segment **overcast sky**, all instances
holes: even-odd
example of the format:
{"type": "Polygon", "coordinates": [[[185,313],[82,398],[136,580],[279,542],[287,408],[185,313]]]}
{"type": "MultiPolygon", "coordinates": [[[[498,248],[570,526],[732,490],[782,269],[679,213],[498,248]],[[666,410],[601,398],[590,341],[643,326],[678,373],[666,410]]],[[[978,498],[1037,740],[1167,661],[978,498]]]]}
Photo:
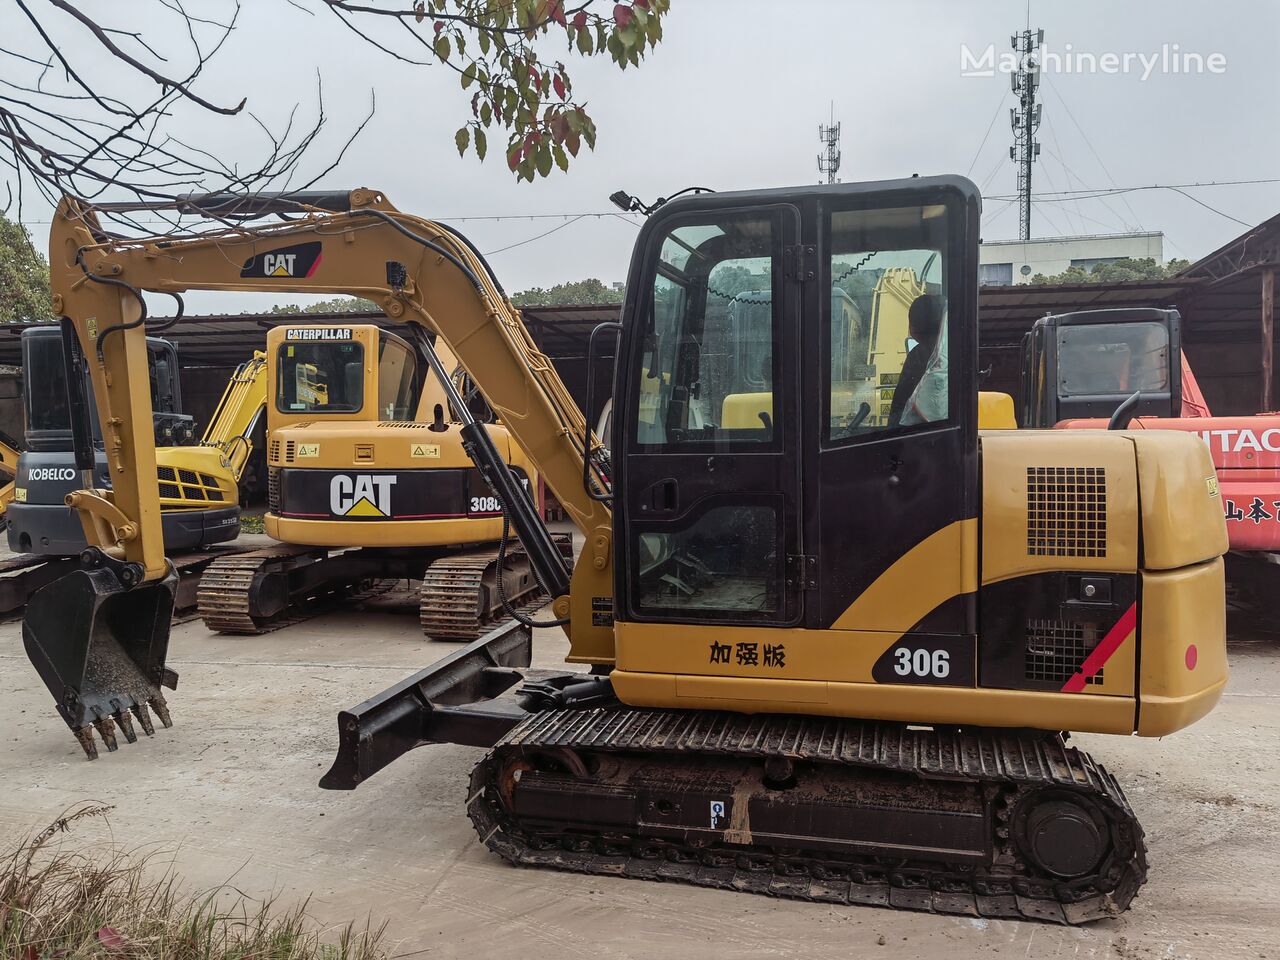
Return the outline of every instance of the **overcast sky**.
{"type": "MultiPolygon", "coordinates": [[[[323,78],[332,142],[356,124],[376,91],[377,115],[324,187],[381,187],[400,209],[456,223],[487,253],[498,273],[508,291],[594,276],[609,282],[623,279],[637,220],[610,215],[609,194],[620,187],[646,200],[695,184],[724,190],[815,182],[818,126],[833,108],[842,127],[844,181],[939,173],[967,173],[990,198],[1012,194],[1009,76],[962,77],[962,44],[978,56],[992,43],[999,57],[1028,18],[1026,2],[673,0],[664,40],[637,70],[618,71],[609,61],[568,58],[579,96],[587,98],[600,135],[594,155],[584,150],[568,173],[516,184],[497,148],[484,164],[457,157],[452,134],[471,113],[453,72],[397,64],[356,40],[330,16],[305,16],[284,0],[250,0],[236,34],[198,84],[201,93],[226,102],[247,95],[251,108],[276,123],[297,103],[314,110],[316,69],[323,78]],[[520,218],[535,215],[585,214],[581,220],[520,218]]],[[[1030,4],[1031,26],[1044,28],[1047,51],[1096,54],[1220,54],[1225,64],[1218,73],[1174,74],[1133,61],[1129,73],[1048,73],[1043,92],[1042,153],[1033,173],[1036,192],[1280,177],[1280,133],[1275,105],[1279,96],[1280,3],[1239,0],[1041,3],[1030,4]]],[[[1196,259],[1239,234],[1245,227],[1170,190],[1148,190],[1100,200],[1036,204],[1032,236],[1163,230],[1166,256],[1196,259]]],[[[1250,226],[1280,211],[1280,183],[1199,188],[1189,194],[1250,226]]],[[[262,144],[248,124],[203,115],[179,129],[225,156],[252,161],[262,144]]],[[[983,238],[1008,239],[1017,235],[1017,210],[1011,202],[986,201],[983,238]]],[[[192,302],[196,312],[258,306],[261,299],[205,296],[192,302]]],[[[48,209],[28,203],[23,216],[41,246],[47,238],[48,209]]],[[[120,10],[99,0],[85,5],[120,10]]]]}

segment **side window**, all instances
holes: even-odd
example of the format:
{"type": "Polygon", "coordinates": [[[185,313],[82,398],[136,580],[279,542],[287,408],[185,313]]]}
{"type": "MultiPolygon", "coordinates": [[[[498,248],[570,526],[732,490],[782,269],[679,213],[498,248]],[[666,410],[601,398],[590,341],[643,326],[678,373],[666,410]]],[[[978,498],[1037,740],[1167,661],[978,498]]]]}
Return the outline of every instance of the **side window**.
{"type": "Polygon", "coordinates": [[[774,294],[776,253],[772,220],[758,216],[731,216],[715,223],[674,227],[662,242],[656,275],[634,414],[636,442],[643,447],[678,447],[695,443],[738,444],[768,443],[774,440],[775,324],[774,294]]]}
{"type": "Polygon", "coordinates": [[[947,420],[949,415],[948,316],[945,288],[946,217],[942,206],[836,211],[828,219],[830,295],[828,412],[823,440],[838,443],[876,432],[947,420]]]}

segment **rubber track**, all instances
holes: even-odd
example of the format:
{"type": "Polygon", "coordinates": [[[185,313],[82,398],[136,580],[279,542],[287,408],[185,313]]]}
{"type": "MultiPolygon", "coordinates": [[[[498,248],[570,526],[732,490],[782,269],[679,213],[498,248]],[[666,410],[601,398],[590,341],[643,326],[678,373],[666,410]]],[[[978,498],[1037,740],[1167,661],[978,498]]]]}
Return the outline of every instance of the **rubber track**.
{"type": "Polygon", "coordinates": [[[1115,779],[1087,754],[1067,745],[1062,735],[913,729],[900,724],[822,718],[619,708],[542,711],[519,723],[473,771],[467,810],[484,844],[512,863],[596,874],[663,880],[821,902],[875,905],[972,916],[1031,919],[1073,924],[1114,916],[1125,910],[1146,878],[1146,849],[1141,828],[1115,779]],[[785,858],[768,849],[725,846],[699,849],[648,837],[577,839],[557,845],[532,843],[506,815],[498,797],[497,774],[502,753],[556,748],[653,756],[675,754],[748,758],[781,755],[796,761],[897,771],[931,779],[979,781],[1019,795],[1043,786],[1088,794],[1105,810],[1122,850],[1107,863],[1106,889],[1018,874],[1016,857],[1006,857],[1006,873],[949,869],[942,864],[865,857],[837,862],[788,854],[785,858]]]}

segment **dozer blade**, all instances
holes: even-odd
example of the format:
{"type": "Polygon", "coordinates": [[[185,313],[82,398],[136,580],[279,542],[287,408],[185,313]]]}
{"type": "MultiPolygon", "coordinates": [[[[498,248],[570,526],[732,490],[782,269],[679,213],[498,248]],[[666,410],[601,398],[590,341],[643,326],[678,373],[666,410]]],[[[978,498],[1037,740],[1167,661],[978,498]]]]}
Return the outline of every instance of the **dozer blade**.
{"type": "Polygon", "coordinates": [[[171,720],[160,685],[175,689],[178,675],[165,666],[177,578],[172,569],[163,580],[128,589],[114,568],[77,569],[36,591],[27,605],[23,622],[23,640],[27,655],[55,700],[57,709],[91,761],[99,756],[93,733],[95,729],[108,752],[118,749],[117,728],[129,744],[137,740],[132,717],[148,737],[154,733],[150,710],[169,728],[171,720]]]}

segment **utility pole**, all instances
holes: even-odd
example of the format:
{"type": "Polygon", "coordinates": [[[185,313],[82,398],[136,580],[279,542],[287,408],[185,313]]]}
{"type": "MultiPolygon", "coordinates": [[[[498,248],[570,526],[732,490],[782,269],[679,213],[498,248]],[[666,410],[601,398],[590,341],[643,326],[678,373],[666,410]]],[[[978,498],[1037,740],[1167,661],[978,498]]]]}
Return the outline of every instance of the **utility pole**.
{"type": "Polygon", "coordinates": [[[1040,74],[1039,47],[1043,44],[1044,33],[1042,29],[1033,30],[1029,28],[1011,37],[1011,46],[1019,56],[1019,68],[1011,77],[1013,91],[1018,100],[1019,106],[1010,110],[1010,118],[1015,142],[1010,148],[1010,159],[1015,162],[1017,169],[1017,189],[1020,207],[1020,240],[1030,240],[1032,188],[1032,164],[1040,152],[1040,144],[1035,138],[1041,119],[1041,104],[1037,103],[1040,74]]]}
{"type": "Polygon", "coordinates": [[[839,183],[838,173],[841,162],[840,137],[840,124],[834,121],[834,103],[831,107],[831,121],[829,125],[819,125],[819,140],[824,145],[825,151],[819,154],[817,160],[820,174],[825,175],[825,183],[839,183]]]}

